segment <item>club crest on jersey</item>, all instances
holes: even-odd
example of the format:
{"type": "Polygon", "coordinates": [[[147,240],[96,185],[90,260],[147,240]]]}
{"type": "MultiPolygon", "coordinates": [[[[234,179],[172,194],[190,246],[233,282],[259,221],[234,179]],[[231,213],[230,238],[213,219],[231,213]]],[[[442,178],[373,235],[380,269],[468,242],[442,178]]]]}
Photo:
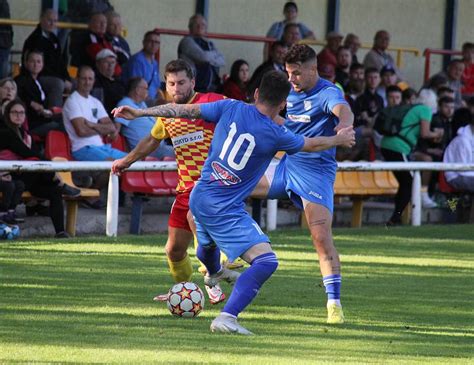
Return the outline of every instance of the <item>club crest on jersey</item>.
{"type": "Polygon", "coordinates": [[[184,135],[179,136],[171,138],[173,146],[174,148],[191,143],[202,141],[204,140],[204,138],[203,131],[198,131],[184,135]]]}
{"type": "Polygon", "coordinates": [[[234,185],[241,182],[241,179],[231,171],[230,171],[224,166],[220,163],[214,160],[211,164],[214,174],[217,180],[219,180],[226,185],[234,185]]]}
{"type": "Polygon", "coordinates": [[[304,100],[304,107],[305,111],[307,111],[311,109],[312,108],[312,104],[311,100],[304,100]]]}

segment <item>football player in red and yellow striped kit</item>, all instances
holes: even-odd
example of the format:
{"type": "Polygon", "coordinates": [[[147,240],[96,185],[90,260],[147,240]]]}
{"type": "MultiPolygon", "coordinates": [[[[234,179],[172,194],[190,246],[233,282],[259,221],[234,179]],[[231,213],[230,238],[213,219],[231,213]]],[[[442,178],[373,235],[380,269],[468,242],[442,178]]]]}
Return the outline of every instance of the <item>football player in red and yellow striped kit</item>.
{"type": "MultiPolygon", "coordinates": [[[[179,179],[176,198],[172,206],[168,224],[168,238],[165,248],[171,275],[175,282],[190,281],[192,274],[192,266],[187,249],[194,237],[190,226],[193,222],[191,218],[188,222],[189,200],[189,195],[200,176],[202,167],[207,156],[215,125],[202,120],[191,122],[187,119],[175,118],[158,118],[149,136],[145,138],[125,157],[113,163],[112,172],[119,174],[133,163],[143,158],[156,149],[162,140],[170,138],[174,148],[177,162],[179,179]]],[[[175,60],[168,63],[165,68],[166,92],[175,104],[198,104],[221,100],[224,96],[214,93],[199,93],[194,91],[195,81],[192,68],[184,60],[175,60]]],[[[206,287],[212,305],[226,299],[220,288],[215,289],[206,287]]],[[[145,114],[150,109],[135,109],[129,119],[133,119],[145,114]]],[[[165,299],[162,295],[157,300],[165,299]]]]}

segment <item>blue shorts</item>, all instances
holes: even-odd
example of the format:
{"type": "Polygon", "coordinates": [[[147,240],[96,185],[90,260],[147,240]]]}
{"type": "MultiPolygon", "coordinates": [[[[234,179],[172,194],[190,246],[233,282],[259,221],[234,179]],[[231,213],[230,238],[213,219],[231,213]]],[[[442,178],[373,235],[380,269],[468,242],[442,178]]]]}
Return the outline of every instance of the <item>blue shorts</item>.
{"type": "Polygon", "coordinates": [[[270,242],[268,237],[246,211],[242,208],[241,210],[218,215],[206,216],[199,213],[199,209],[196,209],[198,214],[193,214],[197,230],[197,238],[199,245],[205,246],[215,244],[224,252],[230,261],[234,261],[252,247],[257,244],[266,242],[270,242]]]}
{"type": "Polygon", "coordinates": [[[270,199],[277,199],[289,197],[298,208],[303,209],[302,198],[313,203],[325,206],[333,214],[334,196],[335,167],[322,165],[315,166],[310,160],[293,163],[288,160],[287,155],[285,155],[277,166],[272,181],[267,198],[270,199]]]}
{"type": "Polygon", "coordinates": [[[101,161],[114,160],[119,159],[125,157],[128,153],[112,148],[110,144],[105,144],[101,146],[86,146],[76,151],[72,151],[72,155],[75,160],[82,161],[101,161]]]}

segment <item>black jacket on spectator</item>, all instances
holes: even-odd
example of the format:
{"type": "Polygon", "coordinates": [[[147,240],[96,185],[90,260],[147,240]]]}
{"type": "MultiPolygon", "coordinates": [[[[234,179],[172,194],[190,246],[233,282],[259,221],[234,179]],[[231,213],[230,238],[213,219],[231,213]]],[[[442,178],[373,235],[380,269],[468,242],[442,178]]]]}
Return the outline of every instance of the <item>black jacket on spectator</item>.
{"type": "Polygon", "coordinates": [[[110,114],[111,110],[116,107],[119,101],[126,95],[126,91],[125,86],[121,82],[116,79],[111,80],[97,72],[96,75],[94,87],[92,94],[100,100],[104,105],[106,112],[110,114]]]}
{"type": "Polygon", "coordinates": [[[52,76],[57,77],[63,80],[70,80],[66,65],[62,57],[62,52],[58,37],[54,33],[46,34],[42,30],[39,24],[26,40],[23,46],[22,56],[22,60],[24,60],[27,51],[36,50],[43,52],[44,66],[40,76],[52,76]]]}
{"type": "MultiPolygon", "coordinates": [[[[248,83],[247,90],[250,97],[253,101],[253,96],[256,88],[258,88],[262,79],[264,74],[272,70],[276,70],[274,63],[272,60],[270,60],[263,63],[257,67],[248,83]]],[[[286,72],[283,68],[278,71],[286,72]]]]}
{"type": "Polygon", "coordinates": [[[18,96],[25,104],[27,108],[26,113],[28,121],[29,129],[31,130],[41,125],[50,121],[50,120],[39,114],[30,106],[31,102],[36,102],[45,106],[45,100],[42,100],[41,96],[41,92],[39,87],[36,82],[30,74],[26,70],[14,79],[18,88],[18,96]]]}
{"type": "Polygon", "coordinates": [[[367,88],[363,94],[358,97],[355,102],[353,111],[355,116],[355,120],[354,125],[356,127],[361,125],[365,125],[366,121],[361,117],[362,112],[366,111],[369,117],[374,117],[384,106],[384,102],[381,96],[376,93],[377,92],[371,93],[367,88]]]}

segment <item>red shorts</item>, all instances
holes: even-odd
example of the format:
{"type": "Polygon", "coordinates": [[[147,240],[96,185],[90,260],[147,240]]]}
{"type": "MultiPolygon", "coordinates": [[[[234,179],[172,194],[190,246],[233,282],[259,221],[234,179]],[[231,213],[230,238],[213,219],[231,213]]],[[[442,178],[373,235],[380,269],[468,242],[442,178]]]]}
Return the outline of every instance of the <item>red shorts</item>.
{"type": "Polygon", "coordinates": [[[189,210],[189,200],[190,192],[186,192],[184,193],[178,193],[175,200],[172,205],[168,223],[169,227],[184,229],[191,232],[191,229],[188,222],[187,218],[187,214],[189,210]]]}

